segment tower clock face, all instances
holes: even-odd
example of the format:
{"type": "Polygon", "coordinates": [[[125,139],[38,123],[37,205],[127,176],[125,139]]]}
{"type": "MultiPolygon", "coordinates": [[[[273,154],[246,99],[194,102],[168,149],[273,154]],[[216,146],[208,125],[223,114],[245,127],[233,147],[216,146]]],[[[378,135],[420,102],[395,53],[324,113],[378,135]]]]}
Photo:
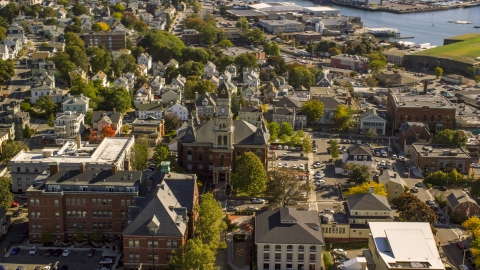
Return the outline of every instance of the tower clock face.
{"type": "Polygon", "coordinates": [[[222,112],[220,113],[225,114],[226,110],[224,107],[219,110],[222,112]]]}

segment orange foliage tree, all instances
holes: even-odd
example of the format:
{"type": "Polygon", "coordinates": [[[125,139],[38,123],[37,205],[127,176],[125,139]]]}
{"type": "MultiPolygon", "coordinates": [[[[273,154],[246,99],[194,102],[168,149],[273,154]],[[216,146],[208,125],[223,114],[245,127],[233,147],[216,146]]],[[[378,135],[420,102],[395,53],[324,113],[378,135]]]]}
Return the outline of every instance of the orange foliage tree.
{"type": "Polygon", "coordinates": [[[102,131],[102,135],[104,138],[107,137],[114,137],[115,133],[115,129],[114,131],[110,125],[107,125],[103,127],[102,131]]]}

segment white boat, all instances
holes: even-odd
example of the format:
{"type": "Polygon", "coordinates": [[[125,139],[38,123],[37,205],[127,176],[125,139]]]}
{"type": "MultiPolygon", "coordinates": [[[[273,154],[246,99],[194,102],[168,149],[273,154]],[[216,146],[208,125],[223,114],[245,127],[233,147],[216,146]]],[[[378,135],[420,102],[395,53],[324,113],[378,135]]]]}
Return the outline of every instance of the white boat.
{"type": "Polygon", "coordinates": [[[454,23],[459,24],[471,24],[471,22],[467,21],[457,21],[454,23]]]}
{"type": "Polygon", "coordinates": [[[446,22],[452,23],[456,23],[458,21],[454,20],[449,20],[446,22]]]}

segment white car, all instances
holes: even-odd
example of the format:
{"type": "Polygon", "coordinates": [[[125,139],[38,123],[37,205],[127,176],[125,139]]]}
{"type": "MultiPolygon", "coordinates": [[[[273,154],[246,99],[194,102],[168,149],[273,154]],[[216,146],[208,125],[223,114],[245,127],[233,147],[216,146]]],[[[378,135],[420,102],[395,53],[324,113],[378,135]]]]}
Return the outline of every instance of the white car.
{"type": "Polygon", "coordinates": [[[387,166],[390,166],[391,164],[390,160],[389,160],[386,162],[387,166]]]}
{"type": "Polygon", "coordinates": [[[382,160],[381,163],[382,166],[385,166],[386,165],[384,160],[382,160]]]}
{"type": "Polygon", "coordinates": [[[282,150],[283,149],[281,145],[278,145],[277,149],[280,150],[282,150]]]}
{"type": "Polygon", "coordinates": [[[71,249],[65,249],[62,254],[63,257],[68,257],[70,255],[71,251],[71,249]]]}
{"type": "Polygon", "coordinates": [[[300,170],[304,170],[305,168],[303,164],[302,163],[299,167],[300,170]]]}
{"type": "Polygon", "coordinates": [[[397,155],[395,154],[393,154],[392,156],[392,160],[393,158],[394,160],[397,159],[397,155]]]}
{"type": "Polygon", "coordinates": [[[476,168],[480,168],[480,164],[476,163],[471,163],[471,167],[476,168]]]}
{"type": "Polygon", "coordinates": [[[277,167],[280,168],[282,167],[282,164],[280,163],[278,163],[277,167]]]}
{"type": "Polygon", "coordinates": [[[266,201],[262,199],[258,199],[254,198],[252,199],[252,203],[257,204],[264,204],[265,202],[266,201]]]}
{"type": "Polygon", "coordinates": [[[293,169],[297,169],[297,167],[294,163],[294,166],[293,164],[291,168],[293,169]]]}
{"type": "Polygon", "coordinates": [[[51,267],[49,266],[45,266],[41,269],[44,270],[51,270],[51,267]]]}
{"type": "Polygon", "coordinates": [[[100,262],[100,264],[113,264],[114,260],[112,258],[107,257],[103,258],[100,262]]]}
{"type": "Polygon", "coordinates": [[[30,255],[35,255],[38,251],[38,250],[37,246],[34,246],[30,249],[29,254],[30,255]]]}
{"type": "Polygon", "coordinates": [[[283,148],[284,150],[288,150],[290,148],[288,146],[284,146],[283,148]]]}
{"type": "Polygon", "coordinates": [[[284,165],[285,168],[288,168],[289,167],[288,162],[285,162],[284,165]]]}
{"type": "Polygon", "coordinates": [[[316,181],[315,179],[316,183],[323,184],[325,184],[325,180],[323,179],[316,179],[316,181]]]}
{"type": "Polygon", "coordinates": [[[347,251],[346,251],[343,249],[334,249],[333,252],[338,254],[347,255],[347,251]]]}

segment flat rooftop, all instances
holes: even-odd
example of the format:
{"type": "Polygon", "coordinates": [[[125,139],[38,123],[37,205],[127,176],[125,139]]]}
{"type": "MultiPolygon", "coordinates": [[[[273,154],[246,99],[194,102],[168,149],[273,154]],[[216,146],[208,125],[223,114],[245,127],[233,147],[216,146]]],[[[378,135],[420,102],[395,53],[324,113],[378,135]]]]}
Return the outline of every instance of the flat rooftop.
{"type": "Polygon", "coordinates": [[[317,6],[315,7],[304,7],[303,10],[306,11],[339,11],[339,9],[326,6],[317,6]]]}
{"type": "Polygon", "coordinates": [[[75,141],[68,141],[60,148],[47,148],[40,152],[28,152],[22,151],[11,160],[11,163],[48,163],[56,162],[61,164],[64,163],[85,163],[112,164],[118,160],[118,159],[125,150],[133,145],[134,138],[126,138],[115,137],[111,138],[106,138],[98,145],[91,145],[88,143],[82,142],[82,147],[78,149],[75,141]],[[50,156],[45,155],[45,152],[50,152],[50,156]]]}
{"type": "Polygon", "coordinates": [[[450,109],[454,110],[455,106],[451,104],[449,100],[444,97],[440,95],[429,95],[431,94],[424,95],[420,95],[415,93],[409,92],[405,92],[403,93],[398,90],[400,89],[391,89],[390,92],[394,100],[397,107],[412,108],[425,107],[443,109],[450,109]]]}
{"type": "Polygon", "coordinates": [[[470,158],[470,155],[462,148],[458,147],[454,147],[447,145],[425,144],[417,144],[415,143],[411,145],[414,147],[415,151],[419,153],[423,157],[428,157],[451,158],[470,158]]]}
{"type": "Polygon", "coordinates": [[[295,3],[283,2],[274,2],[270,3],[262,3],[249,5],[250,8],[257,10],[269,12],[269,11],[282,12],[295,12],[302,11],[304,7],[294,4],[295,3]]]}
{"type": "Polygon", "coordinates": [[[231,10],[227,10],[227,12],[238,16],[241,17],[241,16],[252,17],[265,17],[269,15],[267,13],[256,10],[237,10],[233,9],[231,10]]]}
{"type": "Polygon", "coordinates": [[[433,234],[429,223],[423,222],[371,222],[369,225],[375,246],[381,258],[389,268],[430,269],[445,269],[439,255],[433,234]]]}

